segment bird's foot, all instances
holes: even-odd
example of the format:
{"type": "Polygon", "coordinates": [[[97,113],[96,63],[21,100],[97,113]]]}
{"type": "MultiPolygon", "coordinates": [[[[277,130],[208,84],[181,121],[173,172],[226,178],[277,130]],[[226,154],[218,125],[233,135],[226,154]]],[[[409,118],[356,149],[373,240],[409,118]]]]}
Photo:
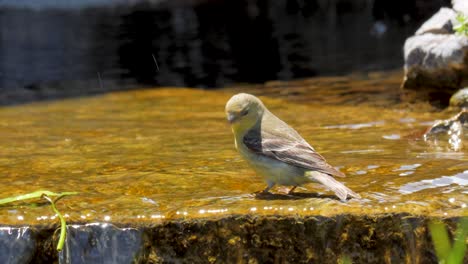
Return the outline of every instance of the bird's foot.
{"type": "Polygon", "coordinates": [[[259,190],[261,191],[257,191],[252,194],[270,194],[272,193],[268,190],[259,190]]]}
{"type": "Polygon", "coordinates": [[[296,186],[294,186],[288,191],[288,195],[293,195],[294,194],[294,190],[298,187],[296,186]]]}
{"type": "Polygon", "coordinates": [[[263,190],[255,192],[253,194],[254,197],[259,198],[263,198],[273,195],[270,191],[269,193],[269,190],[263,190]]]}
{"type": "Polygon", "coordinates": [[[289,194],[289,188],[285,186],[280,186],[278,187],[277,188],[277,192],[281,194],[289,194]]]}
{"type": "Polygon", "coordinates": [[[288,187],[279,187],[278,190],[281,194],[290,195],[294,195],[294,191],[297,187],[298,186],[293,186],[293,187],[289,189],[288,187]]]}

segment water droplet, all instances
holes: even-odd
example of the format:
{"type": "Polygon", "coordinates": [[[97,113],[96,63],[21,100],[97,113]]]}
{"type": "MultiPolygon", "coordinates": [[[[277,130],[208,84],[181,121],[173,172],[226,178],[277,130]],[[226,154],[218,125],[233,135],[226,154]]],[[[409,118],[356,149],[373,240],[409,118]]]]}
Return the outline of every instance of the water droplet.
{"type": "Polygon", "coordinates": [[[383,135],[382,138],[389,140],[399,140],[401,138],[399,134],[391,134],[389,135],[383,135]]]}
{"type": "Polygon", "coordinates": [[[157,214],[159,215],[151,215],[151,218],[154,219],[159,219],[164,218],[166,217],[161,215],[157,214]]]}
{"type": "Polygon", "coordinates": [[[422,165],[420,164],[419,164],[415,163],[417,164],[401,165],[400,168],[393,170],[395,171],[399,171],[414,170],[422,165]]]}
{"type": "Polygon", "coordinates": [[[414,173],[414,171],[405,171],[407,172],[400,173],[399,176],[406,176],[410,175],[414,173]]]}
{"type": "Polygon", "coordinates": [[[416,121],[414,118],[409,117],[407,118],[401,118],[399,121],[402,123],[412,123],[416,121]]]}

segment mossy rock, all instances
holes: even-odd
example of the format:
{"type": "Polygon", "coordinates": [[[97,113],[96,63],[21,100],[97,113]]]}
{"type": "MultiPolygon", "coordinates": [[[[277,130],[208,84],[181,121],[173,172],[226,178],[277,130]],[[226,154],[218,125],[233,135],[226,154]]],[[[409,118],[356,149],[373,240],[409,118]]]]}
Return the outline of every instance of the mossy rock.
{"type": "Polygon", "coordinates": [[[468,87],[466,87],[464,88],[459,90],[454,94],[452,96],[449,103],[450,105],[450,107],[463,108],[468,108],[468,87]]]}
{"type": "MultiPolygon", "coordinates": [[[[461,217],[439,218],[401,213],[399,214],[359,215],[346,214],[327,217],[318,215],[301,217],[296,215],[287,216],[273,215],[264,216],[246,215],[234,215],[217,218],[187,219],[177,219],[148,224],[126,224],[94,223],[89,225],[74,223],[67,236],[67,245],[61,253],[57,254],[55,244],[58,238],[55,234],[56,226],[11,227],[5,226],[0,235],[0,259],[17,261],[8,263],[62,263],[68,260],[72,263],[148,263],[152,264],[165,263],[313,263],[336,264],[347,258],[353,263],[422,263],[439,264],[428,226],[432,222],[439,221],[443,223],[450,237],[454,237],[461,217]]],[[[461,263],[468,263],[468,255],[466,255],[461,263]]]]}

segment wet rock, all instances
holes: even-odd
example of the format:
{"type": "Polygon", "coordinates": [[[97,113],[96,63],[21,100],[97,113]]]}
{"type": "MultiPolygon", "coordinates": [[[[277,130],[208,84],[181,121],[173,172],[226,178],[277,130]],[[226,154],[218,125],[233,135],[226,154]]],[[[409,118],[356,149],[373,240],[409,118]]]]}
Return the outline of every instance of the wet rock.
{"type": "Polygon", "coordinates": [[[438,121],[427,130],[424,135],[424,139],[429,138],[438,134],[445,133],[447,133],[450,129],[455,123],[460,123],[461,127],[468,128],[468,110],[466,109],[460,112],[456,115],[449,119],[445,120],[440,120],[438,121]]]}
{"type": "MultiPolygon", "coordinates": [[[[302,217],[296,216],[268,216],[236,215],[217,218],[174,220],[151,224],[137,225],[129,231],[96,223],[91,229],[88,225],[78,225],[69,229],[71,238],[67,240],[67,249],[74,255],[72,263],[337,263],[344,257],[350,258],[353,263],[438,263],[427,226],[433,218],[403,214],[366,215],[338,215],[333,217],[313,216],[302,217]]],[[[47,259],[32,259],[33,263],[57,263],[57,254],[51,236],[56,228],[46,227],[42,229],[38,227],[34,233],[40,243],[49,247],[36,247],[36,251],[56,252],[47,259]]],[[[460,217],[439,219],[448,226],[448,230],[452,235],[460,217]]],[[[67,263],[65,259],[60,258],[60,263],[67,263]]]]}
{"type": "Polygon", "coordinates": [[[434,88],[454,90],[458,88],[468,81],[468,46],[468,38],[465,36],[427,33],[427,34],[414,36],[407,39],[404,46],[405,66],[405,74],[403,87],[415,89],[422,88],[434,88]]]}
{"type": "Polygon", "coordinates": [[[468,108],[468,87],[465,87],[465,88],[458,90],[455,94],[454,93],[450,99],[449,105],[450,107],[459,108],[468,108]]]}
{"type": "Polygon", "coordinates": [[[455,22],[457,15],[455,11],[449,8],[442,8],[428,20],[416,31],[415,35],[421,35],[426,33],[445,34],[454,34],[453,26],[455,22]]]}
{"type": "Polygon", "coordinates": [[[430,90],[443,91],[450,93],[468,83],[468,36],[454,34],[453,26],[457,23],[456,19],[458,10],[463,9],[465,4],[459,4],[454,2],[454,6],[456,4],[456,10],[449,8],[442,8],[421,26],[416,32],[414,36],[408,38],[404,43],[405,74],[402,86],[404,88],[430,92],[430,90]]]}
{"type": "Polygon", "coordinates": [[[2,227],[0,230],[0,259],[2,263],[15,264],[29,263],[33,260],[36,247],[35,238],[34,238],[30,228],[26,227],[21,227],[17,228],[13,227],[2,227]]]}
{"type": "Polygon", "coordinates": [[[438,141],[440,140],[448,142],[449,148],[458,151],[462,149],[463,145],[464,135],[468,128],[468,110],[462,110],[461,112],[451,118],[446,120],[442,120],[438,121],[426,131],[423,137],[425,141],[434,146],[438,145],[438,141]]]}
{"type": "Polygon", "coordinates": [[[69,225],[67,228],[67,237],[65,246],[59,255],[59,260],[61,264],[70,263],[122,263],[139,263],[143,257],[143,246],[142,231],[134,228],[117,228],[116,226],[108,224],[92,224],[88,225],[69,225]]]}

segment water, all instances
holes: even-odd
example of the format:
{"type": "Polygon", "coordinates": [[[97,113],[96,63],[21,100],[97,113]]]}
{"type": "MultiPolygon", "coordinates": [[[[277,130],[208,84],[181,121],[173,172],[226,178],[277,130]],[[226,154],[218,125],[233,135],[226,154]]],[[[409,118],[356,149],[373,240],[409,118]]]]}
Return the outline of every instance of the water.
{"type": "Polygon", "coordinates": [[[66,1],[7,1],[0,1],[0,104],[4,105],[45,99],[69,97],[147,86],[177,86],[218,88],[238,83],[261,83],[271,80],[288,80],[313,76],[345,74],[354,71],[370,71],[400,68],[403,64],[403,45],[406,37],[412,35],[421,23],[439,9],[441,3],[437,1],[424,1],[414,8],[415,3],[402,3],[387,5],[378,1],[293,1],[129,1],[114,1],[111,5],[108,0],[66,1]],[[376,34],[373,29],[377,20],[386,28],[384,33],[376,34]]]}
{"type": "Polygon", "coordinates": [[[29,263],[33,259],[34,255],[34,250],[36,246],[34,239],[33,233],[29,227],[0,227],[0,256],[2,257],[2,261],[6,263],[29,263]]]}
{"type": "MultiPolygon", "coordinates": [[[[214,217],[236,214],[333,215],[344,213],[375,214],[394,212],[440,216],[453,216],[466,215],[468,162],[465,149],[454,151],[448,143],[432,146],[422,139],[423,133],[434,120],[450,118],[451,113],[433,112],[428,104],[410,105],[398,99],[398,81],[402,73],[384,73],[365,76],[356,75],[333,78],[316,78],[286,83],[274,82],[261,86],[244,86],[212,91],[178,88],[165,88],[111,93],[99,96],[0,108],[0,173],[5,181],[0,187],[1,198],[45,189],[57,192],[78,191],[80,195],[63,198],[58,204],[59,210],[67,216],[68,221],[89,223],[95,221],[123,223],[160,221],[164,219],[214,217]],[[276,195],[265,198],[256,198],[251,194],[264,188],[265,184],[247,165],[235,151],[231,132],[224,115],[224,103],[235,93],[246,90],[261,96],[271,111],[297,129],[329,162],[348,175],[342,181],[364,198],[341,203],[329,192],[314,184],[307,185],[293,198],[283,195],[284,189],[275,188],[276,195]],[[289,86],[289,90],[281,90],[280,86],[289,86]]],[[[15,206],[0,207],[0,222],[7,225],[40,224],[56,223],[57,219],[49,207],[36,207],[21,203],[15,206]]]]}

